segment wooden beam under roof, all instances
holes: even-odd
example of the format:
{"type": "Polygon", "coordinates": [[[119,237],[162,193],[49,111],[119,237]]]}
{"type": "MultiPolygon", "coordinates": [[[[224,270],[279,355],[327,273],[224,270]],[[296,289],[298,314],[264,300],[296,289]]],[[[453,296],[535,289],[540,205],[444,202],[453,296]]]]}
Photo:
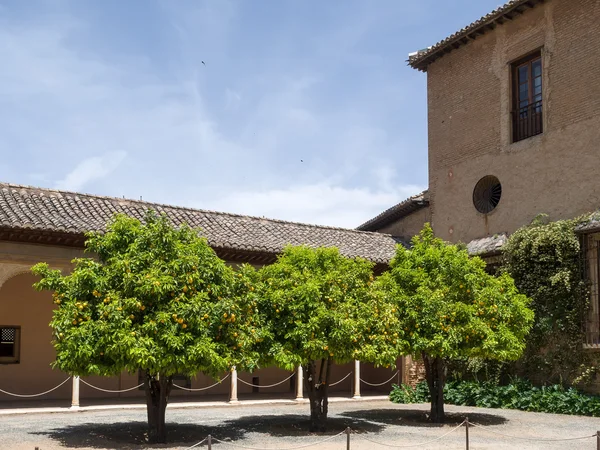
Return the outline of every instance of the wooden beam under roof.
{"type": "Polygon", "coordinates": [[[489,31],[494,30],[498,25],[502,25],[506,21],[513,20],[515,16],[523,14],[527,10],[533,8],[537,5],[545,2],[545,0],[525,0],[514,5],[510,2],[491,13],[461,30],[450,37],[437,43],[428,50],[409,58],[408,63],[414,68],[421,71],[426,72],[428,65],[440,57],[461,46],[468,44],[469,40],[473,40],[489,31]]]}

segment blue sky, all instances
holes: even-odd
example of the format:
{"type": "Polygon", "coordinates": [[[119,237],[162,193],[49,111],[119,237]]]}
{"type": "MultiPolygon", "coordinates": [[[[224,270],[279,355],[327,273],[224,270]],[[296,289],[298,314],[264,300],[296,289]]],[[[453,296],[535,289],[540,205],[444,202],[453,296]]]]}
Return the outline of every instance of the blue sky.
{"type": "Polygon", "coordinates": [[[498,6],[499,0],[331,0],[211,0],[55,0],[0,0],[0,181],[145,200],[215,210],[335,226],[353,227],[427,186],[426,75],[406,66],[407,53],[429,46],[498,6]]]}

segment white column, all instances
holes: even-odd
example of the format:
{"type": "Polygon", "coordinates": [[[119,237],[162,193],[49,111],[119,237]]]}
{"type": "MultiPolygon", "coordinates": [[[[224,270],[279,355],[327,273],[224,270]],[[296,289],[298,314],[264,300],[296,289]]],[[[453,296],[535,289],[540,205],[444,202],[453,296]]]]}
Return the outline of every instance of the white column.
{"type": "Polygon", "coordinates": [[[301,401],[303,398],[303,369],[301,365],[299,365],[297,369],[296,380],[296,401],[301,401]]]}
{"type": "Polygon", "coordinates": [[[79,402],[80,381],[79,376],[73,376],[72,379],[72,401],[71,408],[75,409],[79,408],[80,403],[79,402]]]}
{"type": "Polygon", "coordinates": [[[237,388],[238,383],[237,376],[237,371],[235,366],[233,366],[231,370],[230,392],[230,398],[229,402],[232,403],[238,403],[237,388]]]}
{"type": "Polygon", "coordinates": [[[360,376],[360,361],[356,360],[355,359],[354,376],[354,391],[353,398],[357,399],[361,397],[360,392],[360,383],[361,385],[360,376]]]}

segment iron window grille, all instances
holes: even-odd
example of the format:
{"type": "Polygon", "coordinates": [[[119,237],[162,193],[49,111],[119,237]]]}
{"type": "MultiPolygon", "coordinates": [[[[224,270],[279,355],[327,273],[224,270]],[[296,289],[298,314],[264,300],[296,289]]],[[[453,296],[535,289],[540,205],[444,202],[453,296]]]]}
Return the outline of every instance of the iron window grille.
{"type": "Polygon", "coordinates": [[[0,364],[4,364],[19,363],[19,359],[20,327],[10,326],[0,326],[0,364]]]}
{"type": "Polygon", "coordinates": [[[585,235],[582,239],[582,249],[584,277],[589,284],[590,294],[590,301],[589,308],[584,325],[585,336],[584,341],[584,348],[596,349],[600,348],[600,300],[599,291],[600,267],[599,263],[600,259],[600,251],[599,240],[600,236],[596,235],[585,235]]]}
{"type": "Polygon", "coordinates": [[[540,51],[518,61],[512,65],[513,94],[512,123],[512,127],[513,143],[543,133],[543,106],[542,83],[542,61],[540,51]]]}

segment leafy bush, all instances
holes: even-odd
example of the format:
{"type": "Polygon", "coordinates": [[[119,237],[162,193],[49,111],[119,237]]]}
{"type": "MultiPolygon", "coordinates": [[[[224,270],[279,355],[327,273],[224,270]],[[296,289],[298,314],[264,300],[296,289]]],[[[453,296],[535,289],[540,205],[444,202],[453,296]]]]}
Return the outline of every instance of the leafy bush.
{"type": "MultiPolygon", "coordinates": [[[[526,411],[589,416],[600,417],[600,397],[584,394],[573,388],[565,388],[559,385],[536,387],[526,380],[516,378],[511,384],[501,386],[490,382],[460,381],[452,381],[446,384],[444,394],[446,404],[492,408],[516,409],[526,411]]],[[[393,385],[393,389],[390,395],[390,401],[397,403],[422,403],[428,401],[428,391],[426,382],[421,382],[415,388],[405,385],[393,385]]]]}
{"type": "Polygon", "coordinates": [[[395,403],[409,404],[412,403],[423,403],[430,402],[430,393],[426,382],[419,382],[414,389],[412,386],[404,384],[399,385],[395,384],[392,385],[392,390],[390,394],[390,400],[395,403]]]}

